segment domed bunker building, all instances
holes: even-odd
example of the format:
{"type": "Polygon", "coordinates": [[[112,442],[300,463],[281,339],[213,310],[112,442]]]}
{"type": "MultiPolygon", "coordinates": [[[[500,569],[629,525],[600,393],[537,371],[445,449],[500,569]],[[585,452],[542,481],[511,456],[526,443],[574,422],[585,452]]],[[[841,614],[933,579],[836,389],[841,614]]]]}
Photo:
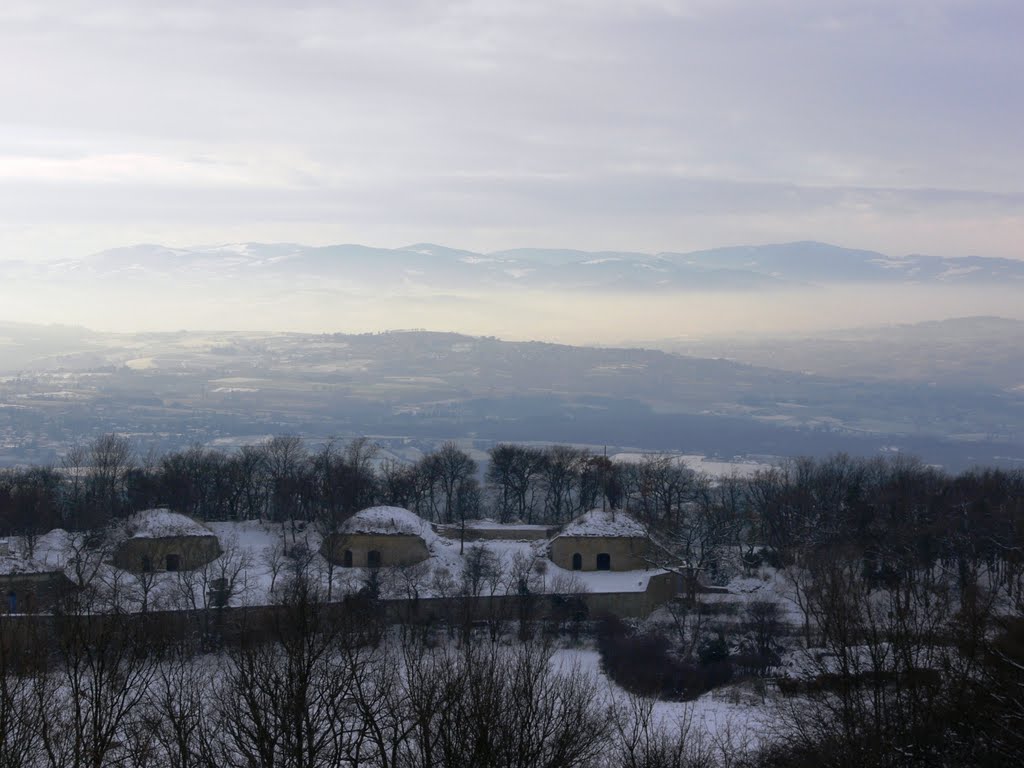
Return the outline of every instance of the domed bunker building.
{"type": "Polygon", "coordinates": [[[654,567],[650,561],[653,545],[646,530],[636,519],[621,511],[605,511],[596,509],[588,512],[568,524],[550,541],[550,560],[563,569],[579,571],[616,571],[645,570],[654,567]]]}
{"type": "Polygon", "coordinates": [[[427,522],[408,510],[397,507],[377,506],[360,511],[342,523],[338,531],[325,537],[321,550],[322,555],[335,564],[344,567],[372,567],[410,565],[425,561],[431,556],[426,541],[434,535],[427,522]]]}
{"type": "Polygon", "coordinates": [[[171,571],[194,570],[216,559],[222,552],[217,536],[212,531],[191,518],[164,508],[140,511],[124,522],[121,541],[117,544],[113,557],[113,563],[116,567],[133,572],[171,571]]]}

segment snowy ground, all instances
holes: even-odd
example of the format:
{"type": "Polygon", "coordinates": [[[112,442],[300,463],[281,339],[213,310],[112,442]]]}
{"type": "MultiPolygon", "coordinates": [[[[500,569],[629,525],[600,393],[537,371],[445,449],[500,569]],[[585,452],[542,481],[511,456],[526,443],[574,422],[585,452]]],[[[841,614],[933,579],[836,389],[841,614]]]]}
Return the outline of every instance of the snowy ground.
{"type": "MultiPolygon", "coordinates": [[[[308,551],[312,570],[326,585],[329,579],[335,599],[359,589],[367,581],[368,569],[331,567],[319,553],[322,539],[314,526],[247,521],[209,523],[206,528],[216,534],[223,550],[222,556],[197,572],[130,574],[109,565],[111,550],[92,552],[96,583],[113,585],[127,594],[123,608],[140,607],[172,609],[204,604],[210,580],[224,576],[237,582],[231,605],[261,605],[273,603],[273,592],[286,576],[289,562],[284,553],[297,546],[308,551]]],[[[487,594],[515,593],[513,570],[528,570],[534,591],[548,593],[601,592],[645,592],[652,576],[665,572],[659,569],[636,571],[566,571],[548,559],[548,541],[496,540],[461,542],[436,534],[429,524],[403,509],[381,508],[372,512],[382,519],[353,525],[353,529],[374,528],[375,523],[395,532],[414,533],[423,537],[430,554],[429,560],[415,566],[382,569],[381,587],[385,597],[407,597],[412,586],[421,598],[449,595],[462,578],[467,554],[473,547],[482,547],[492,555],[499,573],[484,586],[487,594]]],[[[74,582],[79,580],[83,571],[81,537],[56,529],[38,539],[33,563],[46,567],[63,569],[74,582]]],[[[14,554],[5,559],[12,565],[27,562],[20,554],[25,546],[22,540],[11,538],[10,548],[14,554]]]]}
{"type": "Polygon", "coordinates": [[[656,456],[663,456],[672,458],[679,464],[700,473],[704,473],[713,477],[752,477],[757,471],[771,468],[772,464],[743,459],[727,460],[712,459],[700,454],[666,454],[635,452],[619,452],[610,457],[613,461],[625,463],[640,463],[645,457],[656,456]]]}
{"type": "MultiPolygon", "coordinates": [[[[659,701],[654,704],[654,717],[669,730],[687,724],[704,738],[714,741],[723,740],[737,748],[755,749],[768,733],[772,702],[758,694],[750,683],[739,683],[711,691],[689,702],[659,701]]],[[[567,669],[575,667],[597,678],[608,705],[628,705],[629,694],[609,679],[601,668],[599,651],[585,648],[567,648],[557,650],[551,661],[556,668],[567,669]]]]}

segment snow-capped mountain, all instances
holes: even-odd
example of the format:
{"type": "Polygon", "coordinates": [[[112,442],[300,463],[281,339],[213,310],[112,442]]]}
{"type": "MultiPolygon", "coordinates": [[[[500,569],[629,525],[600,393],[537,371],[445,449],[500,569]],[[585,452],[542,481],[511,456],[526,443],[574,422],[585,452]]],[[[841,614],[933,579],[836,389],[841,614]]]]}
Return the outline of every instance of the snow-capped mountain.
{"type": "Polygon", "coordinates": [[[591,252],[559,249],[520,249],[482,253],[425,243],[391,249],[352,244],[322,246],[250,243],[182,248],[143,244],[108,250],[89,256],[36,265],[15,261],[0,262],[0,274],[61,280],[91,278],[124,280],[283,281],[291,284],[338,285],[353,288],[480,290],[517,287],[542,290],[633,292],[658,291],[761,290],[798,285],[858,283],[919,284],[1011,283],[1024,280],[1024,261],[974,256],[951,258],[917,255],[898,257],[813,242],[734,247],[684,253],[591,252]]]}

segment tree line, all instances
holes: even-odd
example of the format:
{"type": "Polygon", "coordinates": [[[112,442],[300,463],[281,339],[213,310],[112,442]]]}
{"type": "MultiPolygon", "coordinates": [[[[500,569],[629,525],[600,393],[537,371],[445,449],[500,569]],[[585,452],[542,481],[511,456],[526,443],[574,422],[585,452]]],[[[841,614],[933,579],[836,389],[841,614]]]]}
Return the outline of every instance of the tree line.
{"type": "Polygon", "coordinates": [[[1024,472],[980,469],[952,475],[910,459],[862,459],[839,455],[822,460],[795,459],[756,472],[752,477],[713,478],[693,472],[668,455],[649,455],[634,463],[616,462],[576,447],[499,444],[490,449],[484,473],[469,453],[450,442],[410,463],[383,458],[371,440],[329,441],[312,452],[297,436],[280,436],[230,452],[196,446],[160,456],[138,457],[127,437],[109,434],[69,451],[58,465],[0,471],[0,533],[31,538],[53,528],[95,530],[141,509],[163,505],[201,520],[313,521],[331,529],[359,510],[380,503],[408,508],[428,520],[451,524],[485,516],[504,522],[561,524],[596,506],[630,510],[693,569],[714,575],[726,552],[740,552],[748,565],[768,557],[778,564],[797,561],[818,549],[841,544],[858,549],[864,570],[880,581],[903,569],[940,563],[957,569],[966,580],[968,570],[980,562],[1009,582],[1020,567],[1018,548],[1024,526],[1024,472]]]}

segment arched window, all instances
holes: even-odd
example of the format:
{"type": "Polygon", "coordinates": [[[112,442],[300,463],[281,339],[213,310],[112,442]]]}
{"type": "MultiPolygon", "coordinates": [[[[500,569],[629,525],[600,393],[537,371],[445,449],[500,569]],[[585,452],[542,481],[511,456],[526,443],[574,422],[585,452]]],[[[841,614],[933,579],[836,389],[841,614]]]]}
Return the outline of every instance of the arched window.
{"type": "Polygon", "coordinates": [[[180,554],[168,554],[166,557],[166,571],[176,571],[180,570],[180,554]]]}
{"type": "Polygon", "coordinates": [[[596,558],[596,570],[607,571],[611,570],[611,561],[610,554],[606,553],[599,553],[596,558]]]}
{"type": "Polygon", "coordinates": [[[346,549],[343,553],[343,560],[342,565],[346,568],[351,568],[353,565],[353,554],[350,549],[346,549]]]}
{"type": "Polygon", "coordinates": [[[579,552],[572,555],[572,570],[577,571],[582,570],[582,563],[583,565],[582,556],[579,552]]]}
{"type": "Polygon", "coordinates": [[[376,550],[370,550],[367,554],[367,566],[371,568],[379,568],[382,564],[382,557],[380,552],[376,550]]]}

